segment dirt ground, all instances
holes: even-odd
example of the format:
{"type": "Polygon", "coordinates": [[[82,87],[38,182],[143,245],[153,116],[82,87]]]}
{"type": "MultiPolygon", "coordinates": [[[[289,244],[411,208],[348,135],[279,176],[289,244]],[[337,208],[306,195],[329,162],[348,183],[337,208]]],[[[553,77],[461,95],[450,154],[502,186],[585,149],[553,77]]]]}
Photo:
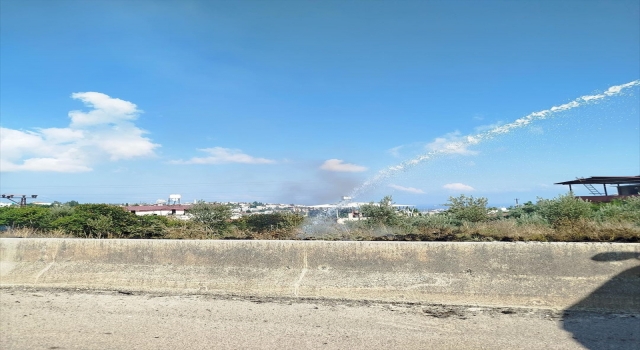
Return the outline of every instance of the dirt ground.
{"type": "Polygon", "coordinates": [[[565,313],[561,310],[494,308],[358,301],[273,298],[219,297],[214,296],[133,294],[121,291],[78,291],[24,288],[0,288],[0,348],[5,349],[367,349],[636,349],[640,341],[640,314],[603,314],[584,312],[565,313]]]}

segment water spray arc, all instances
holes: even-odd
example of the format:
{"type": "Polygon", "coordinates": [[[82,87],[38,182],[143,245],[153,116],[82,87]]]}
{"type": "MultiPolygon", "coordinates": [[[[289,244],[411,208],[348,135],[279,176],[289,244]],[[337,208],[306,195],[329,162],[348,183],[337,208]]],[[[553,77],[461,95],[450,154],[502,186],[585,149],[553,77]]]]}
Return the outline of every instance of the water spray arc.
{"type": "MultiPolygon", "coordinates": [[[[635,87],[640,86],[640,80],[635,80],[628,83],[609,87],[605,92],[599,94],[582,96],[570,102],[544,110],[532,113],[526,116],[504,125],[496,127],[488,131],[463,137],[461,141],[449,143],[447,148],[431,151],[391,167],[382,170],[349,193],[349,197],[356,198],[364,192],[377,185],[382,181],[407,170],[421,163],[447,154],[451,154],[453,149],[463,149],[511,132],[512,131],[527,126],[535,121],[549,118],[557,113],[567,111],[579,107],[594,103],[603,99],[620,94],[625,90],[635,87]]],[[[345,204],[344,201],[338,204],[338,208],[345,204]]]]}

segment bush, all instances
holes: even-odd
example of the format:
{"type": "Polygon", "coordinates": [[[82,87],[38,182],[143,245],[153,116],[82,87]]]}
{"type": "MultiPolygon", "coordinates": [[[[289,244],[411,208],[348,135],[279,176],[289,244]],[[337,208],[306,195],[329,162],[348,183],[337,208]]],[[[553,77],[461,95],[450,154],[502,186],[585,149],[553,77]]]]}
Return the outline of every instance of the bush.
{"type": "Polygon", "coordinates": [[[77,215],[72,215],[60,217],[52,222],[52,226],[54,229],[58,229],[73,235],[78,236],[86,235],[85,233],[86,221],[89,219],[85,216],[77,215]]]}
{"type": "Polygon", "coordinates": [[[245,229],[254,232],[258,232],[280,230],[288,231],[298,227],[302,224],[304,218],[302,215],[295,213],[274,213],[270,214],[262,214],[248,215],[236,220],[235,224],[240,229],[245,229]]]}
{"type": "Polygon", "coordinates": [[[512,218],[519,218],[523,216],[532,215],[537,213],[539,208],[533,203],[530,200],[522,205],[517,207],[513,207],[509,208],[509,213],[508,211],[507,217],[512,218]]]}
{"type": "Polygon", "coordinates": [[[445,213],[440,214],[435,214],[423,216],[415,217],[411,219],[411,226],[415,228],[420,232],[433,231],[451,230],[456,227],[461,225],[461,221],[457,219],[452,215],[445,213]]]}
{"type": "Polygon", "coordinates": [[[618,200],[600,205],[597,209],[594,215],[597,221],[602,222],[630,222],[640,226],[640,196],[628,197],[622,200],[618,200]]]}
{"type": "Polygon", "coordinates": [[[489,216],[487,206],[488,201],[485,197],[475,198],[471,196],[460,195],[459,197],[450,197],[448,202],[445,206],[450,208],[446,211],[449,213],[455,218],[462,221],[475,222],[483,222],[488,220],[489,216]]]}
{"type": "Polygon", "coordinates": [[[59,217],[53,221],[51,225],[54,229],[59,229],[79,237],[112,238],[124,238],[135,237],[136,227],[136,215],[126,211],[121,207],[113,205],[103,204],[82,204],[71,207],[69,210],[58,211],[55,207],[50,209],[59,217]]]}
{"type": "Polygon", "coordinates": [[[360,210],[362,215],[367,218],[366,224],[370,226],[397,226],[401,223],[401,219],[393,205],[391,196],[386,196],[377,204],[372,203],[361,206],[360,210]]]}
{"type": "Polygon", "coordinates": [[[51,228],[51,216],[48,208],[39,206],[30,205],[24,207],[12,206],[0,208],[0,226],[6,226],[18,228],[31,228],[37,230],[46,230],[51,228]]]}
{"type": "Polygon", "coordinates": [[[170,219],[165,216],[149,215],[142,216],[137,216],[135,222],[135,226],[130,229],[128,233],[131,238],[140,238],[145,239],[156,238],[160,238],[164,237],[167,233],[167,228],[170,224],[170,219]]]}
{"type": "Polygon", "coordinates": [[[232,214],[231,207],[223,204],[211,204],[200,201],[191,206],[187,212],[192,216],[192,220],[197,223],[202,224],[206,229],[214,232],[215,233],[223,233],[229,229],[229,224],[232,214]]]}
{"type": "Polygon", "coordinates": [[[555,227],[570,225],[577,222],[582,219],[586,219],[591,218],[593,213],[591,203],[576,197],[571,192],[565,195],[561,195],[553,199],[539,199],[537,203],[539,214],[555,227]]]}

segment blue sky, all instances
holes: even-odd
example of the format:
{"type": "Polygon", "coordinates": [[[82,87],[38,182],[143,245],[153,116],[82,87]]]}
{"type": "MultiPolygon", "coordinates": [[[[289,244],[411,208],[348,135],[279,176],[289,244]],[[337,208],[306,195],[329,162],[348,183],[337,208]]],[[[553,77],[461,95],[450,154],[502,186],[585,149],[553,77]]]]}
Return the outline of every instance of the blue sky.
{"type": "Polygon", "coordinates": [[[255,201],[306,204],[334,203],[343,195],[355,194],[358,201],[376,201],[389,194],[399,203],[434,207],[459,194],[487,197],[492,205],[513,205],[515,197],[523,201],[554,197],[568,188],[552,184],[578,177],[640,175],[640,4],[636,1],[175,1],[67,1],[3,0],[0,4],[0,193],[39,194],[42,201],[67,201],[121,203],[153,202],[179,192],[185,201],[255,201]],[[538,112],[575,101],[582,96],[602,96],[531,120],[527,125],[476,139],[467,136],[486,133],[538,112]]]}

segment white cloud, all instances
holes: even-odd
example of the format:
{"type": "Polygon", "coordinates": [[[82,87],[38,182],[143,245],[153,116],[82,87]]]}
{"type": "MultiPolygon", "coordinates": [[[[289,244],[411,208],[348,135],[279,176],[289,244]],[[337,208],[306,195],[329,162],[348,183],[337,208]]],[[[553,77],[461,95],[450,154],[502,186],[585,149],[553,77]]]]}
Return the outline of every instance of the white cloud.
{"type": "Polygon", "coordinates": [[[81,130],[75,130],[68,128],[48,128],[46,129],[38,129],[39,132],[43,137],[46,141],[56,144],[61,144],[74,142],[84,138],[84,132],[81,130]]]}
{"type": "Polygon", "coordinates": [[[342,160],[336,159],[329,159],[323,163],[320,167],[320,169],[328,171],[339,172],[362,172],[367,170],[366,167],[353,164],[346,163],[342,160]]]}
{"type": "Polygon", "coordinates": [[[88,112],[72,111],[68,114],[71,122],[67,128],[40,128],[30,131],[0,128],[0,171],[42,171],[65,172],[82,172],[91,170],[91,164],[109,159],[113,161],[154,155],[154,151],[159,145],[154,143],[148,138],[143,136],[146,132],[132,123],[141,112],[134,103],[114,98],[97,92],[72,93],[72,98],[81,100],[85,105],[94,108],[88,112]]]}
{"type": "Polygon", "coordinates": [[[422,194],[426,193],[422,190],[417,188],[409,187],[404,187],[399,185],[391,184],[390,183],[389,187],[399,191],[417,194],[422,194]]]}
{"type": "Polygon", "coordinates": [[[468,185],[460,183],[450,183],[444,185],[443,188],[446,189],[454,191],[473,191],[476,190],[472,187],[468,185]]]}
{"type": "Polygon", "coordinates": [[[456,131],[437,138],[426,146],[428,150],[433,151],[450,154],[471,155],[477,154],[479,152],[468,149],[468,147],[476,144],[480,141],[472,136],[461,136],[460,132],[456,131]]]}
{"type": "Polygon", "coordinates": [[[394,147],[386,151],[389,153],[389,154],[395,157],[400,157],[400,151],[404,146],[402,145],[400,146],[394,147]]]}
{"type": "Polygon", "coordinates": [[[130,102],[115,98],[112,98],[105,94],[96,92],[84,92],[82,93],[73,93],[71,97],[82,101],[85,105],[93,108],[90,112],[74,111],[69,112],[69,116],[72,121],[71,126],[78,128],[95,125],[108,124],[112,123],[117,124],[126,121],[134,121],[142,111],[137,109],[136,105],[130,102]]]}
{"type": "Polygon", "coordinates": [[[152,143],[148,138],[142,136],[147,132],[138,128],[133,124],[128,122],[124,122],[111,127],[93,131],[88,137],[88,141],[96,147],[107,153],[112,161],[123,159],[127,159],[152,155],[154,154],[154,149],[160,145],[152,143]]]}
{"type": "Polygon", "coordinates": [[[217,164],[232,163],[255,164],[268,164],[275,163],[274,160],[263,158],[257,158],[244,153],[241,150],[218,147],[211,148],[201,149],[198,150],[210,154],[206,157],[195,157],[185,161],[183,160],[170,161],[174,164],[217,164]]]}

